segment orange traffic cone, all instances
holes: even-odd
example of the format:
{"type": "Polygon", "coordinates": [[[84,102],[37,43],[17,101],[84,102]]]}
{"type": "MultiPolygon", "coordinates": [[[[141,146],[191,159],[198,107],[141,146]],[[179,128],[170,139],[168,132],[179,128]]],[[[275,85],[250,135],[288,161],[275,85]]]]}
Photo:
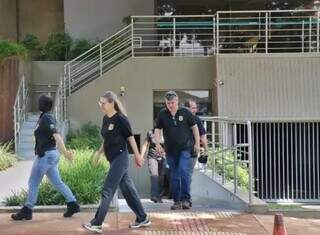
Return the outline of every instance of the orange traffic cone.
{"type": "Polygon", "coordinates": [[[283,219],[283,215],[281,214],[275,214],[274,221],[274,226],[273,235],[287,235],[286,229],[284,223],[283,219]]]}

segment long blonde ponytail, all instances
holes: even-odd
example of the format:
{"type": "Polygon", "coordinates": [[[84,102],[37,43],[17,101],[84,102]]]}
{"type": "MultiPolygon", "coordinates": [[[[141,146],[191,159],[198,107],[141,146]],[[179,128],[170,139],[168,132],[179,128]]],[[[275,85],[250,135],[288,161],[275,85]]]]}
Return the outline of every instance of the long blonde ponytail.
{"type": "Polygon", "coordinates": [[[106,91],[104,95],[102,97],[108,100],[109,104],[110,103],[114,102],[114,107],[116,111],[121,113],[126,116],[127,116],[126,111],[123,106],[123,105],[115,93],[111,91],[106,91]]]}

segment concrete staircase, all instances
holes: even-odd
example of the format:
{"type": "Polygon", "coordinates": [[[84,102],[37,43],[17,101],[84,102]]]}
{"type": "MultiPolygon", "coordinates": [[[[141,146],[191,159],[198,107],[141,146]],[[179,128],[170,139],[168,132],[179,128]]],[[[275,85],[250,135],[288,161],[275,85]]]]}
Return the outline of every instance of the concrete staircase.
{"type": "Polygon", "coordinates": [[[17,153],[23,160],[30,160],[34,158],[35,157],[34,150],[34,137],[33,139],[34,132],[39,116],[39,114],[35,113],[29,113],[28,112],[26,121],[23,124],[21,129],[20,138],[20,143],[18,144],[17,153]]]}

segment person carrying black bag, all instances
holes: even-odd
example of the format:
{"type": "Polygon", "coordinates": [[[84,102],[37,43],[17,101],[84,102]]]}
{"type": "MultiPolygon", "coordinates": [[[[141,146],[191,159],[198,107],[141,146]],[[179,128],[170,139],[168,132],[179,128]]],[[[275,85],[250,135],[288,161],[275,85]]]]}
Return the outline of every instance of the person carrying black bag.
{"type": "MultiPolygon", "coordinates": [[[[200,151],[200,155],[198,158],[198,154],[194,153],[192,154],[193,162],[193,170],[195,166],[197,161],[204,167],[207,162],[208,158],[207,153],[208,147],[207,140],[206,131],[201,120],[197,115],[198,108],[197,105],[196,101],[191,99],[189,99],[185,101],[184,105],[192,114],[193,115],[199,131],[200,137],[200,143],[204,150],[205,151],[200,151]]],[[[191,196],[189,199],[190,207],[192,207],[192,203],[191,196]]]]}

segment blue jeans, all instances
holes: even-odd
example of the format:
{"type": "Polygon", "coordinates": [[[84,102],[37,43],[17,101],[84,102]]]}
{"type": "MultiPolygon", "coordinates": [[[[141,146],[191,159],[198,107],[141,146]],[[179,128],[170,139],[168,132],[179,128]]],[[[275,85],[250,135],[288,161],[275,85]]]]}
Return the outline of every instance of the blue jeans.
{"type": "Polygon", "coordinates": [[[38,194],[39,186],[45,174],[55,188],[65,197],[67,202],[72,202],[76,200],[73,194],[68,186],[64,184],[60,177],[58,168],[59,158],[59,154],[57,150],[50,150],[45,152],[45,154],[42,158],[36,157],[36,158],[33,164],[31,174],[29,178],[28,187],[28,192],[27,199],[24,205],[31,209],[33,208],[37,200],[38,194]]]}
{"type": "Polygon", "coordinates": [[[189,201],[191,197],[190,194],[190,190],[191,180],[193,168],[193,164],[190,151],[182,151],[179,156],[175,156],[167,155],[167,163],[169,164],[170,174],[170,184],[172,192],[172,195],[174,202],[183,201],[189,201]]]}
{"type": "Polygon", "coordinates": [[[110,164],[110,168],[103,187],[102,192],[102,198],[98,209],[96,213],[94,218],[89,222],[93,225],[102,225],[108,211],[109,207],[114,195],[118,185],[128,205],[131,209],[136,215],[136,220],[140,222],[144,220],[147,216],[142,205],[138,194],[132,179],[128,176],[129,156],[127,151],[115,157],[110,164]]]}

